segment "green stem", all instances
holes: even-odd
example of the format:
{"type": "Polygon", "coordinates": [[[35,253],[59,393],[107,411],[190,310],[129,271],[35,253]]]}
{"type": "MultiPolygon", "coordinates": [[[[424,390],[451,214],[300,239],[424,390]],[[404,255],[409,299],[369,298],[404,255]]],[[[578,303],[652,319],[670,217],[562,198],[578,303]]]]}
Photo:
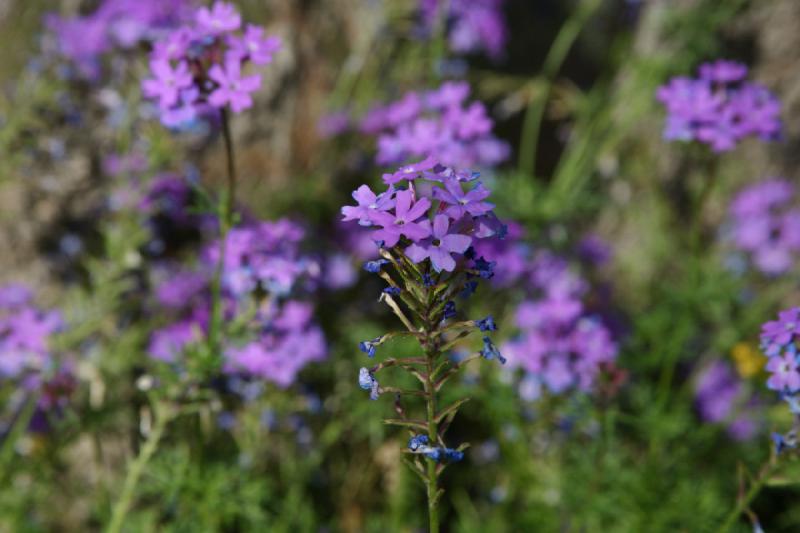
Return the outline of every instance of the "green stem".
{"type": "Polygon", "coordinates": [[[221,114],[222,130],[226,154],[227,172],[226,188],[220,199],[219,215],[220,253],[211,284],[211,318],[208,337],[209,354],[212,368],[220,360],[221,356],[223,313],[222,281],[226,251],[226,243],[228,234],[233,225],[233,218],[235,202],[237,177],[234,152],[230,127],[230,119],[227,110],[223,107],[221,114]]]}
{"type": "Polygon", "coordinates": [[[520,173],[533,176],[535,172],[540,130],[545,108],[550,95],[555,78],[572,46],[585,25],[601,4],[600,0],[583,0],[560,29],[545,59],[541,74],[541,94],[532,96],[524,118],[522,134],[520,142],[520,152],[518,164],[518,169],[520,173]]]}
{"type": "Polygon", "coordinates": [[[438,80],[441,76],[441,65],[446,55],[446,45],[447,37],[446,32],[447,20],[450,8],[450,0],[440,0],[438,3],[435,23],[434,36],[434,40],[432,48],[431,67],[431,73],[434,80],[438,80]]]}
{"type": "MultiPolygon", "coordinates": [[[[432,378],[437,351],[429,347],[426,351],[427,363],[426,381],[425,388],[426,396],[428,435],[431,446],[438,446],[438,441],[437,425],[435,420],[436,404],[436,390],[432,378]]],[[[429,520],[429,529],[430,533],[438,533],[439,527],[437,504],[438,481],[437,464],[433,459],[427,458],[427,489],[429,520]]]]}
{"type": "Polygon", "coordinates": [[[776,457],[772,457],[761,469],[758,477],[744,496],[739,499],[736,506],[729,514],[718,530],[718,533],[727,533],[733,526],[736,521],[749,507],[751,503],[764,487],[766,483],[777,468],[779,462],[776,457]]]}
{"type": "Polygon", "coordinates": [[[129,466],[120,496],[114,506],[111,519],[105,533],[119,533],[132,503],[136,488],[146,466],[156,451],[164,430],[170,418],[164,407],[155,406],[153,415],[155,419],[154,424],[146,440],[134,462],[129,466]]]}
{"type": "Polygon", "coordinates": [[[33,416],[38,401],[38,397],[31,397],[26,402],[18,414],[9,433],[5,437],[0,453],[0,481],[4,481],[8,470],[7,467],[14,453],[16,444],[21,436],[26,431],[33,416]]]}

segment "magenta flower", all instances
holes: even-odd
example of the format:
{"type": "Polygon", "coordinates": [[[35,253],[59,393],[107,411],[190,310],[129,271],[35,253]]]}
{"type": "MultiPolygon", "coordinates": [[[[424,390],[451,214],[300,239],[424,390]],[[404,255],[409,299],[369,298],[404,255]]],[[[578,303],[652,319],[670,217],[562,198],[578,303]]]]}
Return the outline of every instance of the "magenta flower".
{"type": "Polygon", "coordinates": [[[260,65],[269,64],[272,60],[274,55],[281,47],[281,40],[276,36],[264,37],[264,29],[258,26],[248,24],[243,36],[239,37],[231,37],[230,42],[231,50],[235,51],[240,54],[242,58],[247,58],[255,64],[260,65]]]}
{"type": "Polygon", "coordinates": [[[202,29],[212,34],[219,34],[239,29],[241,22],[241,17],[233,5],[217,0],[211,9],[206,7],[200,8],[196,14],[196,21],[202,29]]]}
{"type": "Polygon", "coordinates": [[[213,65],[209,71],[209,77],[220,86],[209,95],[209,104],[222,109],[227,103],[233,111],[237,113],[251,107],[253,102],[250,93],[259,89],[261,82],[260,76],[254,75],[242,77],[241,72],[241,61],[237,54],[233,53],[226,56],[224,69],[218,65],[213,65]]]}
{"type": "Polygon", "coordinates": [[[439,200],[449,205],[444,211],[447,215],[456,220],[462,217],[466,214],[473,216],[479,216],[491,212],[494,208],[494,204],[483,201],[490,195],[490,191],[483,186],[480,182],[471,190],[465,193],[462,188],[460,182],[455,179],[445,179],[444,182],[445,189],[434,189],[434,197],[439,200]]]}
{"type": "Polygon", "coordinates": [[[178,62],[177,66],[173,69],[169,61],[165,59],[153,59],[150,63],[151,70],[155,77],[143,81],[142,88],[146,96],[150,98],[158,98],[161,107],[167,108],[178,103],[180,91],[191,86],[193,81],[191,73],[189,71],[187,63],[183,61],[178,62]]]}
{"type": "Polygon", "coordinates": [[[413,192],[409,190],[398,191],[395,199],[396,203],[394,215],[384,211],[373,211],[370,215],[371,221],[383,228],[374,234],[375,239],[383,241],[385,247],[391,247],[397,244],[403,234],[412,241],[418,241],[430,236],[430,227],[416,221],[425,215],[431,204],[427,198],[422,198],[414,203],[413,198],[413,192]]]}
{"type": "Polygon", "coordinates": [[[370,216],[373,211],[387,211],[395,206],[395,202],[393,198],[394,192],[393,186],[382,194],[376,195],[367,185],[363,185],[351,194],[357,202],[358,206],[345,206],[340,209],[344,216],[343,221],[358,220],[359,225],[364,226],[372,226],[372,221],[370,216]]]}
{"type": "Polygon", "coordinates": [[[795,353],[791,350],[782,356],[775,356],[770,358],[765,369],[773,374],[767,381],[768,388],[779,391],[785,391],[793,392],[800,389],[800,374],[797,369],[798,366],[795,353]]]}
{"type": "MultiPolygon", "coordinates": [[[[471,244],[472,240],[470,236],[459,234],[448,234],[450,223],[447,216],[439,214],[435,217],[430,238],[415,244],[411,244],[406,251],[407,256],[415,263],[419,263],[429,257],[436,271],[443,271],[452,272],[456,264],[452,256],[453,253],[463,254],[471,244]]],[[[426,220],[420,223],[426,227],[430,227],[430,222],[426,220]]]]}

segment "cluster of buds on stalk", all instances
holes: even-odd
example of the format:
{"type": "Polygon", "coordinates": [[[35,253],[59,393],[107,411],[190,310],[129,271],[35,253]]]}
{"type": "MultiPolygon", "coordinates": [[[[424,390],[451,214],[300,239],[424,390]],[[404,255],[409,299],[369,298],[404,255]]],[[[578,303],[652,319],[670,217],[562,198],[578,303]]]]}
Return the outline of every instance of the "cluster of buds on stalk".
{"type": "Polygon", "coordinates": [[[374,230],[372,237],[378,247],[380,258],[365,264],[365,270],[378,274],[387,284],[379,297],[399,319],[405,328],[360,343],[360,350],[374,359],[380,348],[396,337],[414,337],[423,352],[419,357],[387,357],[374,366],[359,369],[359,384],[374,400],[385,394],[392,394],[397,417],[384,422],[406,428],[410,434],[406,462],[427,486],[430,509],[434,509],[441,493],[437,488],[437,479],[448,463],[461,460],[467,443],[451,449],[445,442],[445,434],[459,409],[469,398],[462,398],[447,406],[440,406],[437,397],[443,386],[469,362],[479,358],[505,360],[488,335],[497,328],[491,316],[476,320],[457,320],[456,299],[469,297],[475,291],[479,281],[493,277],[494,263],[475,253],[475,246],[480,240],[504,238],[506,228],[494,215],[494,205],[486,201],[490,193],[478,179],[479,173],[444,167],[430,158],[382,176],[387,189],[378,195],[364,184],[352,194],[358,205],[343,207],[344,220],[357,222],[374,230]],[[421,389],[408,390],[382,385],[378,379],[379,372],[391,367],[397,367],[407,372],[421,383],[421,389]],[[449,357],[449,352],[476,331],[483,335],[482,348],[472,355],[459,360],[449,357]],[[404,403],[407,398],[417,398],[425,404],[425,417],[415,418],[410,416],[404,403]]]}

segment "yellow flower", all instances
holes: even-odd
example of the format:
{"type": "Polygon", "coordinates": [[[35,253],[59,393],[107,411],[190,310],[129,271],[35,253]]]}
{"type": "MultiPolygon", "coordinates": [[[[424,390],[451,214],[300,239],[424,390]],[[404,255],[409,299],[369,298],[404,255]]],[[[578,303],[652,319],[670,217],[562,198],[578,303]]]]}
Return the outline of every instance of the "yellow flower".
{"type": "Polygon", "coordinates": [[[764,366],[766,359],[753,344],[746,342],[739,342],[731,349],[731,356],[735,362],[737,370],[741,377],[748,378],[757,374],[764,366]]]}

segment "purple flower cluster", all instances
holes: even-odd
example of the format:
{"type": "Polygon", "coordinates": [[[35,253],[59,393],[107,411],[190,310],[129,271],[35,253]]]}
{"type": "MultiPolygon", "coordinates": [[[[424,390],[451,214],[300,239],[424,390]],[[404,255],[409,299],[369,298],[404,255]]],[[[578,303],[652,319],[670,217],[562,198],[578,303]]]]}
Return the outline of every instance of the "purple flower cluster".
{"type": "Polygon", "coordinates": [[[358,205],[342,207],[344,221],[357,221],[360,225],[372,228],[371,237],[382,248],[399,250],[413,262],[418,264],[429,261],[435,272],[453,272],[459,263],[478,272],[491,270],[467,251],[480,240],[504,233],[505,229],[493,213],[494,205],[486,201],[489,191],[477,180],[478,175],[468,171],[456,171],[438,164],[431,157],[418,163],[402,167],[394,173],[384,175],[383,180],[389,187],[378,195],[364,184],[352,194],[358,205]]]}
{"type": "MultiPolygon", "coordinates": [[[[291,384],[300,370],[309,363],[323,359],[327,352],[322,330],[312,321],[313,305],[296,297],[310,282],[320,276],[318,264],[301,254],[300,246],[305,234],[301,227],[287,220],[280,221],[254,223],[232,229],[226,241],[222,275],[223,307],[226,322],[244,321],[244,335],[225,343],[223,371],[228,374],[264,379],[285,388],[291,384]]],[[[154,332],[150,340],[149,353],[153,358],[171,363],[180,363],[183,353],[206,337],[210,319],[210,280],[219,261],[220,243],[211,243],[202,255],[199,267],[196,271],[177,270],[156,287],[156,299],[161,307],[173,310],[178,319],[173,323],[154,332]]]]}
{"type": "Polygon", "coordinates": [[[39,391],[39,408],[47,409],[57,406],[71,391],[74,385],[74,380],[67,361],[60,360],[53,354],[49,346],[51,337],[62,330],[65,325],[59,312],[40,309],[32,301],[32,292],[25,285],[11,284],[0,287],[0,382],[14,380],[30,391],[39,391]]]}
{"type": "Polygon", "coordinates": [[[56,40],[56,50],[74,64],[83,77],[93,80],[100,75],[100,60],[102,55],[116,48],[130,49],[143,41],[153,41],[169,30],[187,20],[191,14],[190,2],[186,0],[103,0],[92,14],[67,18],[49,13],[45,18],[45,24],[54,35],[56,40]]]}
{"type": "Polygon", "coordinates": [[[800,308],[796,307],[779,312],[778,320],[767,322],[762,326],[761,339],[761,347],[764,353],[768,358],[766,369],[770,376],[767,382],[767,387],[780,393],[781,397],[787,401],[794,414],[800,415],[800,369],[800,358],[798,354],[797,342],[800,337],[800,308]]]}
{"type": "Polygon", "coordinates": [[[508,38],[508,34],[503,13],[504,0],[420,0],[420,9],[426,31],[430,34],[436,28],[441,9],[448,6],[448,12],[444,14],[448,30],[448,39],[450,47],[454,52],[463,53],[482,51],[495,60],[502,56],[508,38]]]}
{"type": "Polygon", "coordinates": [[[796,188],[785,179],[771,178],[745,188],[734,199],[729,208],[731,240],[736,248],[749,255],[757,269],[766,274],[777,275],[790,270],[800,250],[800,209],[796,204],[796,188]]]}
{"type": "Polygon", "coordinates": [[[382,165],[401,164],[413,159],[431,157],[442,164],[451,166],[489,168],[497,165],[508,158],[510,150],[508,145],[492,135],[493,121],[488,115],[485,106],[479,101],[467,103],[471,87],[465,82],[445,82],[439,89],[423,92],[408,92],[398,101],[374,107],[361,119],[359,128],[362,133],[378,135],[377,163],[382,165]]]}
{"type": "Polygon", "coordinates": [[[748,71],[744,65],[730,61],[719,60],[713,63],[707,63],[700,66],[697,78],[677,77],[658,89],[657,98],[667,109],[667,119],[663,137],[668,140],[697,141],[708,145],[716,152],[730,151],[738,142],[749,136],[757,136],[765,141],[774,140],[781,133],[780,102],[772,93],[760,84],[745,81],[748,71]]]}
{"type": "Polygon", "coordinates": [[[737,375],[728,363],[720,360],[715,360],[701,371],[695,383],[695,404],[702,420],[706,422],[718,424],[725,424],[729,435],[735,440],[742,441],[751,439],[758,432],[760,415],[757,402],[748,394],[745,383],[737,375]]]}
{"type": "Polygon", "coordinates": [[[174,30],[156,42],[150,57],[150,69],[152,77],[142,82],[144,95],[158,102],[162,122],[167,126],[177,126],[191,121],[204,110],[229,108],[237,114],[253,105],[251,94],[260,88],[262,77],[258,74],[244,74],[243,69],[247,64],[262,65],[269,64],[281,45],[278,37],[266,36],[263,28],[249,24],[241,32],[242,18],[232,4],[216,1],[211,8],[203,7],[197,10],[193,21],[174,30]]]}
{"type": "Polygon", "coordinates": [[[542,384],[552,393],[559,394],[573,387],[587,392],[592,390],[601,371],[612,368],[619,350],[611,332],[601,319],[588,312],[582,300],[589,285],[571,269],[568,262],[545,250],[536,251],[526,265],[517,259],[524,268],[518,269],[520,279],[531,294],[516,308],[515,321],[522,334],[508,342],[505,348],[511,364],[524,370],[525,374],[519,390],[525,399],[534,400],[540,396],[542,384]]]}

